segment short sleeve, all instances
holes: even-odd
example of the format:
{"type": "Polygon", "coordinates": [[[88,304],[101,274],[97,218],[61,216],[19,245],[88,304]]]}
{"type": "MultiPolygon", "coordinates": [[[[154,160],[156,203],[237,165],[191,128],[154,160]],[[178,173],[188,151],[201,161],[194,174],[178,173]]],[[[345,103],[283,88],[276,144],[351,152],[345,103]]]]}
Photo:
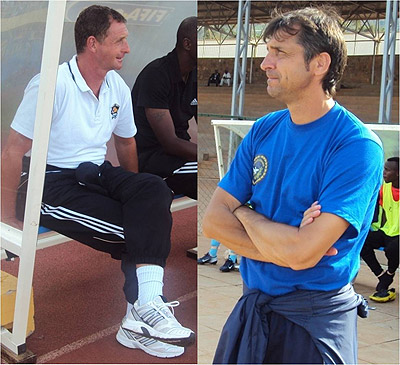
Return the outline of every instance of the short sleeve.
{"type": "Polygon", "coordinates": [[[123,103],[121,107],[120,114],[118,118],[118,122],[114,129],[113,133],[120,137],[125,138],[130,138],[136,135],[137,129],[134,120],[134,116],[133,112],[132,101],[129,88],[126,84],[124,84],[121,91],[123,95],[122,97],[123,103]]]}
{"type": "Polygon", "coordinates": [[[145,68],[140,76],[141,78],[140,89],[137,95],[137,99],[135,104],[139,107],[150,108],[165,109],[169,109],[169,97],[171,90],[171,83],[168,79],[167,75],[163,73],[156,72],[150,68],[145,68]]]}
{"type": "Polygon", "coordinates": [[[320,195],[318,200],[322,207],[322,212],[326,212],[334,214],[341,217],[350,223],[353,230],[349,230],[352,237],[354,237],[359,233],[372,200],[375,202],[380,185],[382,181],[383,165],[383,152],[380,144],[370,139],[364,138],[354,142],[350,142],[339,148],[329,157],[325,164],[323,177],[321,182],[320,195]]]}
{"type": "Polygon", "coordinates": [[[23,98],[19,106],[12,122],[11,127],[13,129],[17,132],[30,139],[33,139],[34,131],[34,126],[35,120],[40,79],[40,73],[34,77],[30,81],[25,89],[23,98]]]}

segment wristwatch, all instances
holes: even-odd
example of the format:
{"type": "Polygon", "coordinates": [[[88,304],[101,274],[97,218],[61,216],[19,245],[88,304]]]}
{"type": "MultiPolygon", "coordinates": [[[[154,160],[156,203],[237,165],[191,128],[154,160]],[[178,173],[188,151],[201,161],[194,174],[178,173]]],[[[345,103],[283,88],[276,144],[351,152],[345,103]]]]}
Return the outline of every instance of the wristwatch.
{"type": "Polygon", "coordinates": [[[250,201],[247,202],[243,205],[246,206],[251,209],[254,210],[254,207],[252,202],[250,201]]]}

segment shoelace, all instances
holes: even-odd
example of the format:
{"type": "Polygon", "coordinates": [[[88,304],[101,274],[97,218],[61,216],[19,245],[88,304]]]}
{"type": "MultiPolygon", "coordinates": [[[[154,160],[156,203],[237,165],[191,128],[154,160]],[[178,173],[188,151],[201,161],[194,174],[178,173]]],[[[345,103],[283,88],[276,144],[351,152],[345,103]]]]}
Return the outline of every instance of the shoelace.
{"type": "Polygon", "coordinates": [[[168,302],[160,304],[152,302],[152,307],[160,314],[165,318],[172,318],[170,317],[174,315],[174,307],[176,307],[181,304],[180,303],[179,301],[171,301],[173,302],[168,302]],[[167,308],[171,308],[171,312],[169,309],[167,308]],[[171,313],[172,310],[172,315],[171,313]]]}

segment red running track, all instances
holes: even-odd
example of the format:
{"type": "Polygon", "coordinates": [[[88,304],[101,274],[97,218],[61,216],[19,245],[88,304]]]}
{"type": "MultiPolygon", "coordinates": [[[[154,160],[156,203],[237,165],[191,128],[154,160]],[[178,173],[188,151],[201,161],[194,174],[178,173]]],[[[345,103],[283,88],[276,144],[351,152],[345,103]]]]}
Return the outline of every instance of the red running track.
{"type": "MultiPolygon", "coordinates": [[[[123,293],[123,275],[120,269],[120,261],[113,260],[108,254],[101,253],[77,242],[73,241],[37,251],[33,283],[35,311],[35,331],[27,340],[27,348],[37,355],[37,363],[102,364],[102,363],[115,364],[129,363],[134,364],[197,364],[197,344],[188,348],[181,357],[170,359],[162,359],[150,356],[140,350],[125,348],[116,341],[115,336],[122,318],[126,311],[126,303],[123,293]]],[[[186,250],[197,246],[197,208],[193,207],[173,213],[172,247],[165,272],[164,294],[169,301],[178,300],[182,303],[175,310],[175,315],[181,323],[197,332],[197,267],[196,260],[186,257],[186,250]]],[[[14,262],[2,261],[2,270],[17,276],[19,259],[14,262]]]]}

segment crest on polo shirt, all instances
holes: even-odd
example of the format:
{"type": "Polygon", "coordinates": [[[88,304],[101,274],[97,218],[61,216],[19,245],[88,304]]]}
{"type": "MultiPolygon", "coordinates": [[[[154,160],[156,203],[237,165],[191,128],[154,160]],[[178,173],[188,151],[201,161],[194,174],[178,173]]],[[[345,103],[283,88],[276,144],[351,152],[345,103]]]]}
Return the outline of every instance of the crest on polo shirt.
{"type": "Polygon", "coordinates": [[[114,104],[111,108],[111,113],[112,119],[115,119],[117,117],[118,113],[118,111],[120,107],[118,104],[114,104]]]}
{"type": "Polygon", "coordinates": [[[253,175],[252,184],[255,185],[261,181],[266,175],[268,168],[268,162],[267,158],[263,155],[258,155],[254,158],[253,163],[253,175]]]}

